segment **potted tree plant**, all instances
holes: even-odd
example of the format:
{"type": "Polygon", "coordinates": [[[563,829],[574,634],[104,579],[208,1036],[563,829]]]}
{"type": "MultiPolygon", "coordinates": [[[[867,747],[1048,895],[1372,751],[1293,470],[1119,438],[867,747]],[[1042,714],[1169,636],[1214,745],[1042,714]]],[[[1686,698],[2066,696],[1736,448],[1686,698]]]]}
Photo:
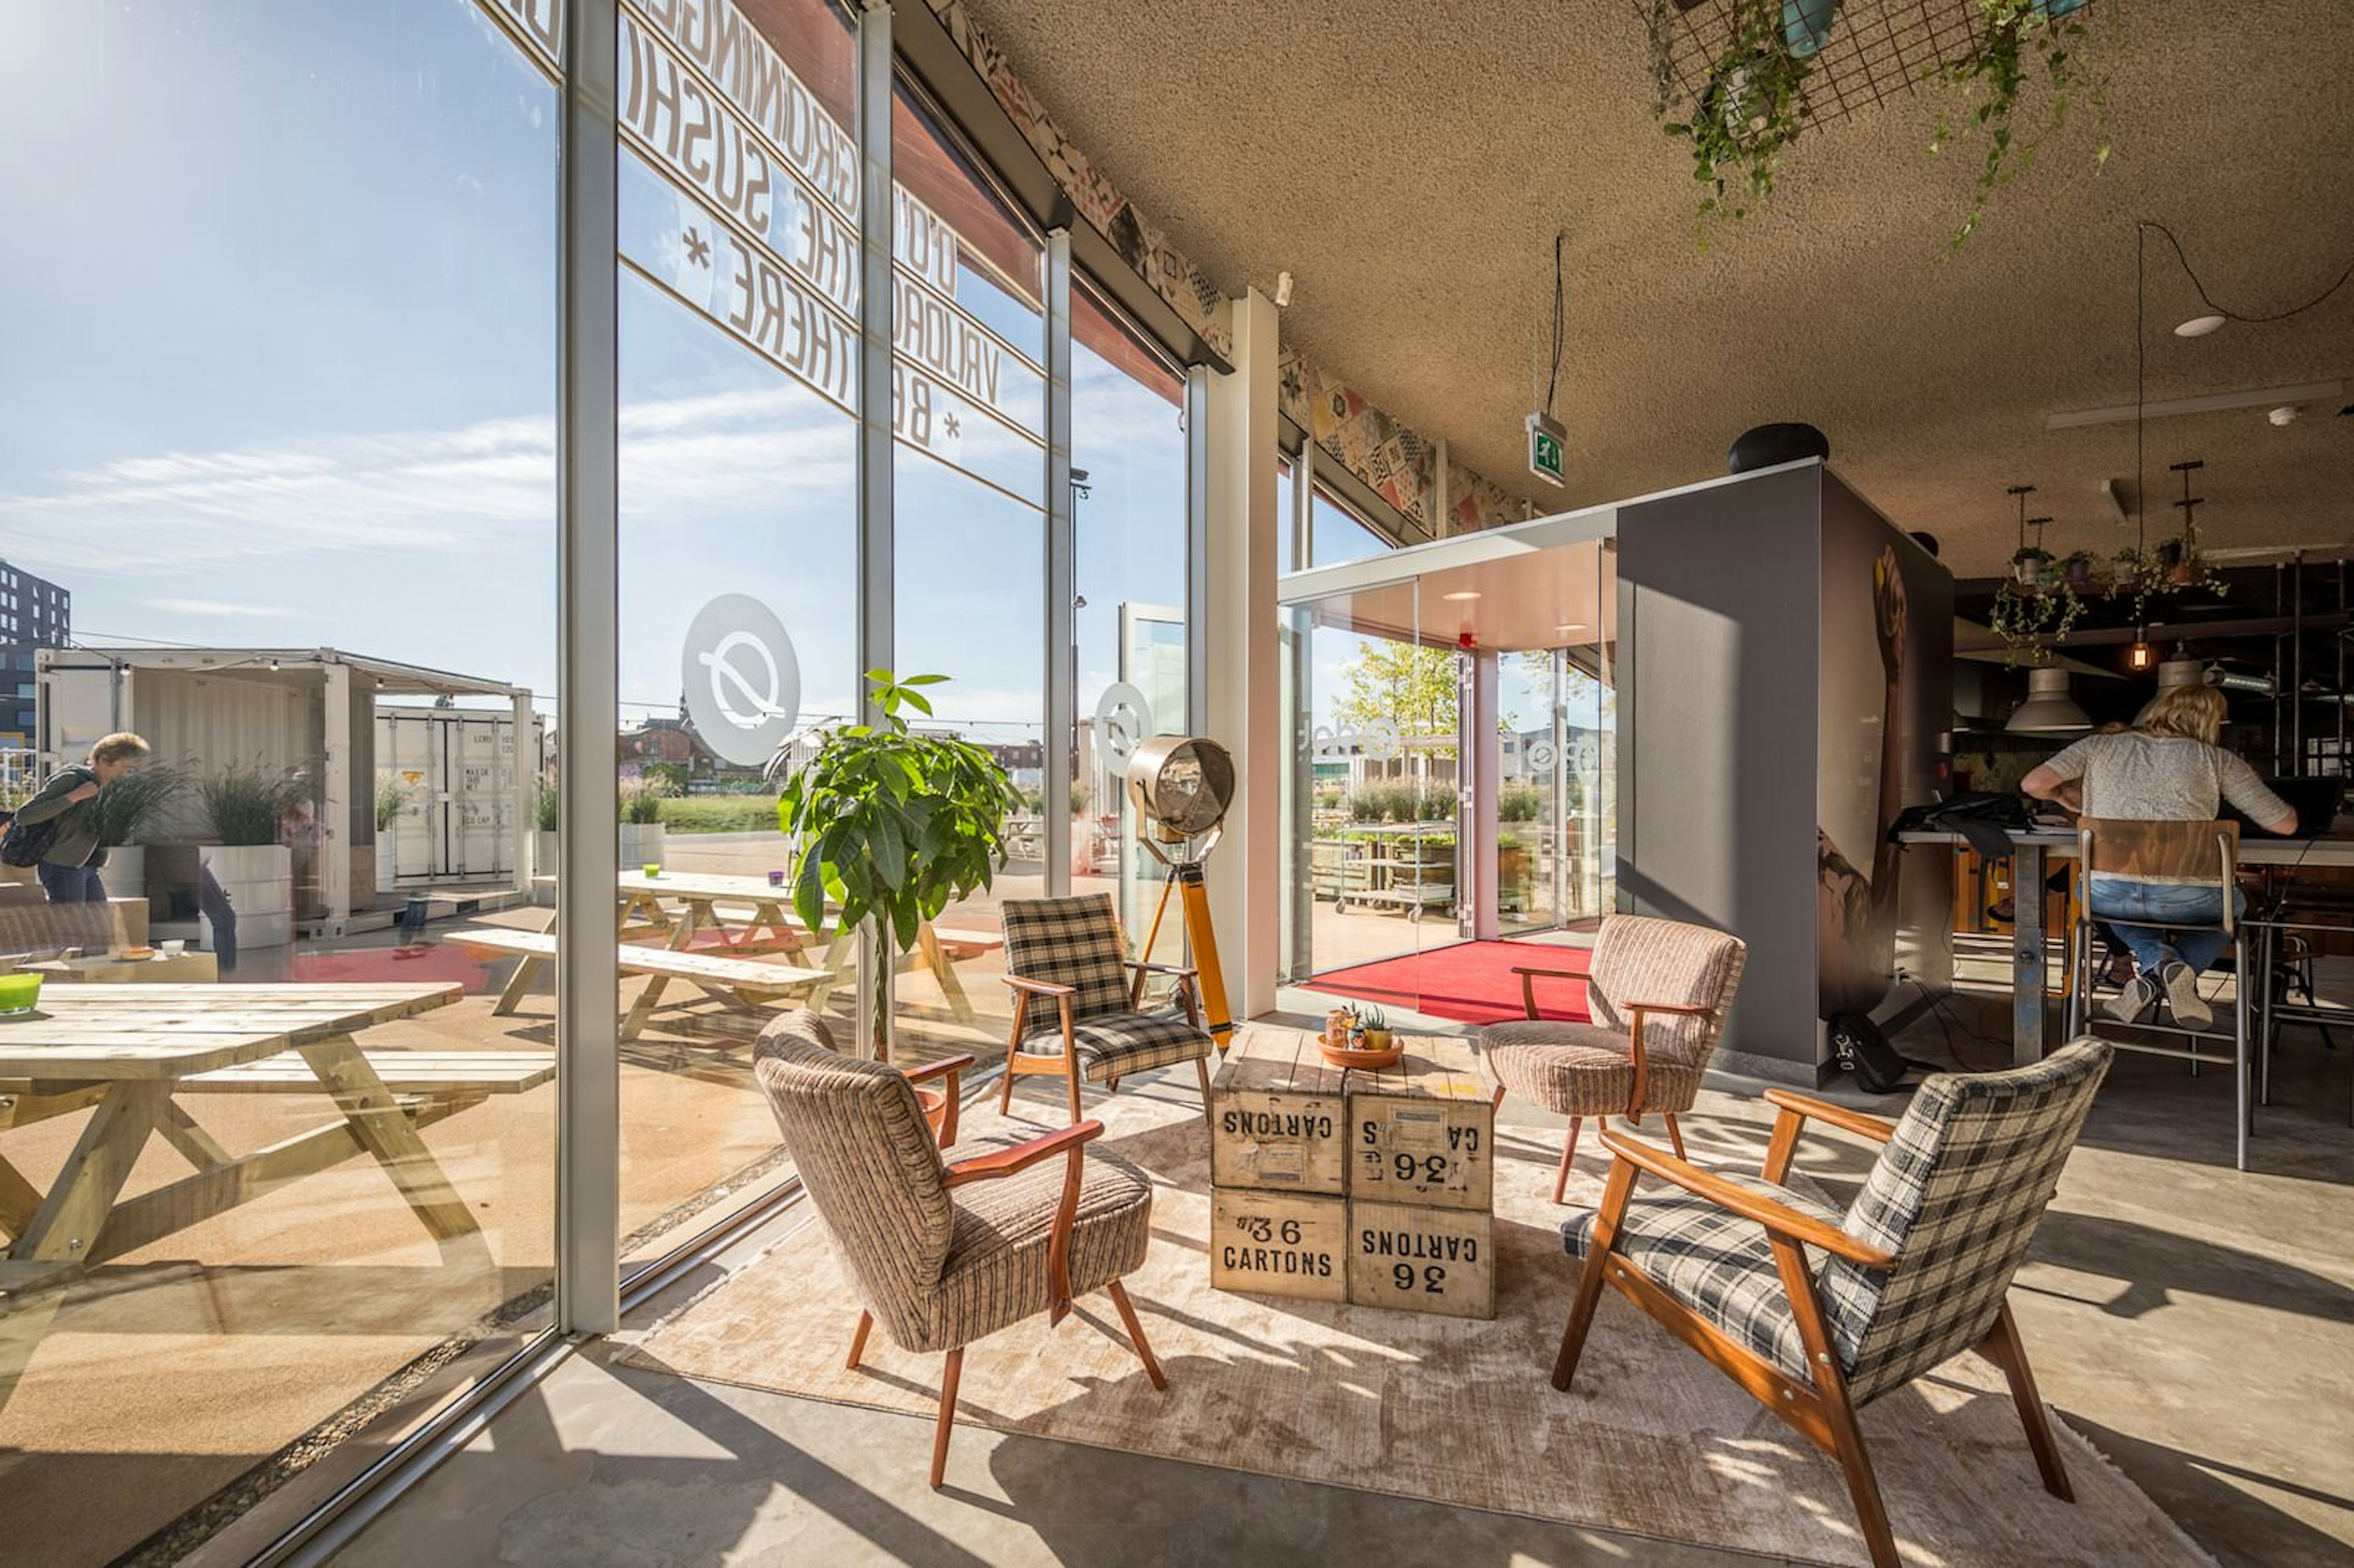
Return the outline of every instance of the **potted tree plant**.
{"type": "Polygon", "coordinates": [[[390,770],[379,773],[375,800],[376,837],[374,846],[376,871],[376,885],[379,892],[390,892],[395,886],[397,872],[393,829],[412,791],[390,770]]]}
{"type": "MultiPolygon", "coordinates": [[[[777,820],[789,842],[789,866],[796,914],[812,934],[857,929],[863,934],[869,982],[864,999],[877,1055],[889,1058],[891,977],[897,958],[917,947],[921,928],[955,900],[988,887],[1004,859],[1005,818],[1022,802],[1003,768],[985,749],[954,736],[915,733],[902,712],[933,713],[922,688],[945,682],[940,675],[897,676],[881,669],[867,673],[877,722],[832,727],[806,766],[790,775],[779,792],[777,820]]],[[[771,769],[782,767],[790,752],[780,752],[771,769]]]]}
{"type": "MultiPolygon", "coordinates": [[[[535,796],[535,830],[534,871],[536,875],[552,876],[556,873],[558,841],[559,799],[557,785],[553,779],[544,777],[536,781],[535,796]]],[[[535,901],[554,902],[552,888],[535,893],[535,901]]]]}

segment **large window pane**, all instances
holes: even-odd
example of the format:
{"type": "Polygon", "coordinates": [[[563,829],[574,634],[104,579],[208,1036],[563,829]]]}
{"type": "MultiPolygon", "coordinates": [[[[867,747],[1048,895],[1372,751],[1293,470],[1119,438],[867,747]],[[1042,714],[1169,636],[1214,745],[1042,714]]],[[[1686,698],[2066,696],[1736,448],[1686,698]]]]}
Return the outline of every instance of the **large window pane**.
{"type": "MultiPolygon", "coordinates": [[[[1072,891],[1113,890],[1126,926],[1140,945],[1150,929],[1162,883],[1161,865],[1140,843],[1125,787],[1127,757],[1136,744],[1152,736],[1186,731],[1186,440],[1183,378],[1088,291],[1079,287],[1073,298],[1073,432],[1077,603],[1076,620],[1078,736],[1072,784],[1072,891]]],[[[1148,959],[1180,962],[1184,944],[1181,920],[1166,920],[1148,959]]]]}
{"type": "Polygon", "coordinates": [[[928,691],[936,710],[928,723],[989,748],[1006,768],[1029,804],[1014,821],[1011,859],[991,891],[950,906],[897,978],[897,1047],[906,1061],[949,1050],[1002,1051],[1012,1020],[1002,984],[999,902],[1044,892],[1044,586],[1045,507],[1044,247],[903,86],[894,108],[894,171],[901,199],[894,291],[896,669],[949,677],[928,691]]]}
{"type": "Polygon", "coordinates": [[[790,918],[780,882],[788,864],[769,765],[781,747],[856,713],[858,201],[854,30],[825,0],[685,7],[651,0],[620,9],[620,595],[616,779],[623,812],[615,928],[622,945],[621,1211],[625,1266],[645,1260],[783,1176],[785,1153],[750,1072],[752,1040],[775,1012],[745,999],[815,1004],[850,1034],[849,946],[814,935],[790,918]]]}
{"type": "Polygon", "coordinates": [[[387,1381],[465,1339],[508,1344],[545,1318],[552,1266],[554,1055],[546,1002],[501,1014],[495,966],[461,931],[538,927],[530,899],[543,757],[556,721],[556,84],[523,37],[471,4],[54,4],[12,8],[0,63],[0,139],[15,149],[0,251],[12,374],[0,382],[0,529],[16,586],[71,613],[5,653],[15,683],[37,687],[39,772],[79,765],[111,731],[143,735],[147,757],[74,809],[47,880],[67,904],[15,882],[0,889],[0,971],[41,963],[43,1013],[0,1036],[7,1114],[0,1123],[0,1222],[13,1295],[0,1356],[0,1425],[12,1561],[103,1563],[167,1529],[184,1550],[408,1386],[387,1381]],[[85,872],[89,832],[120,841],[85,872]]]}

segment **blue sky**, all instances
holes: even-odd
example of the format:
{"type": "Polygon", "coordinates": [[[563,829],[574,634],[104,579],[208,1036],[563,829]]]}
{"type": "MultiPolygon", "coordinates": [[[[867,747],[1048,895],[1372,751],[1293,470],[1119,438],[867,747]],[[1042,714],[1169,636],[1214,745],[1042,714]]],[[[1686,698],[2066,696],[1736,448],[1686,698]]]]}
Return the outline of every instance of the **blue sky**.
{"type": "MultiPolygon", "coordinates": [[[[72,588],[78,638],[231,645],[322,644],[553,690],[555,662],[555,88],[468,0],[330,5],[293,0],[114,5],[48,0],[13,11],[0,75],[6,223],[0,225],[0,297],[10,301],[0,394],[0,555],[72,588]]],[[[622,692],[626,714],[668,710],[679,693],[679,634],[713,594],[745,591],[769,601],[795,635],[807,710],[835,711],[851,696],[854,454],[852,421],[673,299],[625,272],[621,298],[622,692]]],[[[929,460],[902,451],[898,471],[901,666],[956,676],[952,710],[1004,736],[1034,732],[1043,705],[1043,520],[929,460]]],[[[1183,446],[1175,408],[1081,349],[1076,355],[1076,461],[1097,476],[1082,513],[1083,708],[1116,666],[1116,604],[1182,601],[1183,446]]]]}

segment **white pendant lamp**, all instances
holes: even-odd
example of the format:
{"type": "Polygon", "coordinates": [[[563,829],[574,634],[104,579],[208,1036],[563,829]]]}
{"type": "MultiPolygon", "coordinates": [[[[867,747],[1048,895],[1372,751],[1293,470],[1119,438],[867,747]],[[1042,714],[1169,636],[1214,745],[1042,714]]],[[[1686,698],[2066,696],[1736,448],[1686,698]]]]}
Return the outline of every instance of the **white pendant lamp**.
{"type": "Polygon", "coordinates": [[[2006,732],[2029,734],[2057,733],[2088,730],[2092,725],[2087,714],[2070,698],[2067,670],[2055,666],[2044,666],[2029,670],[2029,694],[2005,726],[2006,732]]]}

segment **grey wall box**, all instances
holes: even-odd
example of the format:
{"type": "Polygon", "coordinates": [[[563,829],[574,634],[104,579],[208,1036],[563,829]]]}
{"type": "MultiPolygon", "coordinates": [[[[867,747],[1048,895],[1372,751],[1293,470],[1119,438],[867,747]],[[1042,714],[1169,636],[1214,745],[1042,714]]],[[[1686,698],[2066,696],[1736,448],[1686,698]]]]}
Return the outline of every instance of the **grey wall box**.
{"type": "Polygon", "coordinates": [[[1907,933],[1900,892],[1932,927],[1942,916],[1943,857],[1915,853],[1905,878],[1878,841],[1897,809],[1927,800],[1935,783],[1935,736],[1951,724],[1952,580],[1946,568],[1815,460],[1699,484],[1620,506],[1617,529],[1619,616],[1618,880],[1623,908],[1729,928],[1749,943],[1749,959],[1724,1044],[1753,1070],[1803,1085],[1818,1083],[1827,1056],[1819,1018],[1841,1004],[1885,1014],[1894,1010],[1893,969],[1942,985],[1945,946],[1935,930],[1907,933]]]}

